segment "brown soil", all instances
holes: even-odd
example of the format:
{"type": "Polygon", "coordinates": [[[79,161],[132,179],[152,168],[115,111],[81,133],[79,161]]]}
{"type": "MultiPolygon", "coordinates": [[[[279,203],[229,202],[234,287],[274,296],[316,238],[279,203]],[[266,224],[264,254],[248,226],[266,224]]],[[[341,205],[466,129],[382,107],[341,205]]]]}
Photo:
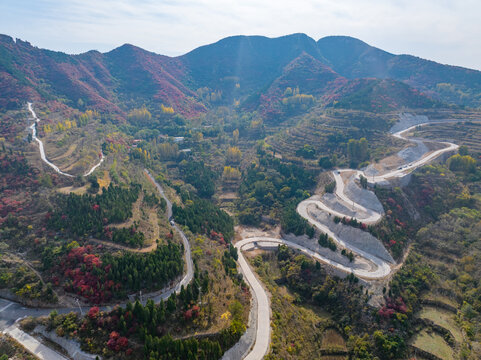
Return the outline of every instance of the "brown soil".
{"type": "Polygon", "coordinates": [[[75,193],[73,194],[81,195],[85,194],[87,191],[88,185],[85,185],[81,187],[66,186],[66,187],[59,188],[56,190],[60,193],[65,194],[75,193]]]}

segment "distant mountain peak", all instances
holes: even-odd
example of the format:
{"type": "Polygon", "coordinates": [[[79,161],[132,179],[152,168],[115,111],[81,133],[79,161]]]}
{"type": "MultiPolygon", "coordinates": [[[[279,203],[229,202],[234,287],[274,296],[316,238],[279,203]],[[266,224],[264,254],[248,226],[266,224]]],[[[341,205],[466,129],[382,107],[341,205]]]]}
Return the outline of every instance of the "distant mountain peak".
{"type": "Polygon", "coordinates": [[[361,44],[365,46],[370,46],[370,45],[363,41],[357,38],[349,36],[343,35],[328,35],[330,36],[326,36],[319,39],[318,42],[330,41],[334,41],[338,42],[341,41],[343,42],[356,44],[361,44]]]}
{"type": "MultiPolygon", "coordinates": [[[[481,72],[452,66],[443,65],[408,55],[395,55],[372,46],[358,39],[347,36],[327,36],[316,41],[302,32],[273,38],[262,36],[232,36],[195,49],[182,56],[170,57],[153,53],[131,44],[124,44],[104,54],[93,50],[76,56],[37,48],[22,40],[14,41],[9,35],[0,35],[0,88],[2,92],[0,106],[25,101],[26,94],[34,94],[38,98],[61,98],[74,108],[80,98],[84,104],[107,112],[125,101],[135,101],[173,106],[174,110],[186,116],[195,116],[206,110],[205,106],[230,105],[237,102],[253,104],[257,101],[246,101],[269,94],[278,99],[285,86],[297,86],[308,94],[324,97],[343,96],[350,93],[363,96],[368,93],[360,88],[370,86],[378,95],[385,89],[389,90],[393,98],[399,94],[410,103],[417,104],[414,98],[419,95],[397,84],[362,81],[349,82],[358,79],[391,79],[405,84],[437,100],[454,104],[481,107],[481,72]],[[217,94],[215,103],[203,102],[205,92],[217,94]]],[[[350,103],[355,104],[358,99],[351,97],[350,103]]]]}
{"type": "Polygon", "coordinates": [[[105,53],[106,55],[119,54],[133,54],[138,53],[153,54],[158,55],[154,53],[146,50],[134,45],[127,43],[124,44],[110,51],[105,53]]]}

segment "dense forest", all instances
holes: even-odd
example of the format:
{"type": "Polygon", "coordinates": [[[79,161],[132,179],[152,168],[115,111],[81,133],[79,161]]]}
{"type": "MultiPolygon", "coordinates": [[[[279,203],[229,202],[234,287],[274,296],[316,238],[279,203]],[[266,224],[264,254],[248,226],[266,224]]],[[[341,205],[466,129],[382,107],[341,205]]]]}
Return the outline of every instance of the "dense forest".
{"type": "Polygon", "coordinates": [[[102,194],[96,195],[87,194],[83,195],[79,195],[72,193],[68,195],[58,195],[55,199],[56,208],[47,215],[47,225],[51,228],[57,230],[66,229],[74,235],[80,236],[93,235],[99,238],[101,237],[105,226],[111,223],[119,223],[124,221],[132,216],[132,205],[138,198],[141,186],[137,184],[132,184],[129,188],[112,185],[103,190],[102,194]]]}
{"type": "Polygon", "coordinates": [[[309,224],[307,220],[301,217],[296,211],[297,203],[292,201],[285,205],[285,207],[281,215],[280,223],[282,228],[285,233],[292,233],[298,235],[307,234],[311,239],[315,233],[315,229],[309,224]]]}
{"type": "Polygon", "coordinates": [[[159,244],[155,250],[145,255],[127,252],[121,255],[99,254],[98,250],[90,245],[80,246],[74,241],[67,245],[46,247],[42,255],[43,267],[54,285],[62,285],[65,290],[82,296],[92,303],[101,303],[109,301],[113,298],[124,298],[129,294],[143,289],[152,290],[159,289],[183,273],[183,250],[180,246],[170,242],[166,244],[159,244]]]}
{"type": "Polygon", "coordinates": [[[168,299],[157,304],[150,300],[143,306],[138,300],[133,305],[130,301],[123,307],[117,306],[112,311],[104,312],[97,307],[92,307],[85,317],[81,317],[74,313],[63,315],[52,312],[46,322],[47,328],[55,330],[57,334],[71,338],[78,338],[83,348],[110,357],[120,358],[153,359],[220,359],[223,353],[237,341],[245,330],[242,320],[242,305],[235,301],[229,310],[232,315],[231,325],[217,333],[200,337],[188,337],[175,340],[171,334],[176,332],[179,324],[185,327],[193,327],[203,308],[202,300],[211,290],[211,284],[209,276],[206,272],[200,273],[196,270],[193,282],[182,288],[178,294],[171,295],[168,299]]]}
{"type": "Polygon", "coordinates": [[[234,236],[234,223],[232,218],[225,212],[212,203],[204,199],[193,197],[193,200],[188,200],[186,205],[183,207],[173,204],[173,214],[176,221],[181,224],[186,226],[194,233],[206,234],[217,233],[228,241],[234,236]]]}
{"type": "MultiPolygon", "coordinates": [[[[58,205],[57,209],[47,214],[47,226],[52,229],[66,231],[70,234],[80,237],[92,236],[133,247],[142,247],[145,237],[143,233],[137,230],[137,225],[135,224],[127,228],[123,228],[109,227],[109,224],[120,223],[132,217],[132,205],[138,198],[141,188],[139,184],[132,184],[129,188],[111,185],[103,190],[101,194],[95,195],[88,194],[82,195],[78,195],[71,193],[68,195],[57,195],[55,200],[58,205]]],[[[146,195],[145,202],[151,206],[159,205],[163,209],[165,209],[165,200],[159,201],[155,195],[146,195]]]]}
{"type": "Polygon", "coordinates": [[[210,198],[214,194],[215,188],[215,184],[216,174],[206,166],[203,162],[189,161],[184,161],[180,163],[179,167],[183,180],[188,183],[194,186],[199,196],[205,198],[210,198]]]}
{"type": "Polygon", "coordinates": [[[107,254],[102,257],[102,261],[109,270],[108,275],[108,279],[118,283],[122,283],[125,290],[130,292],[144,289],[151,290],[160,288],[183,273],[183,248],[180,246],[169,241],[166,245],[158,245],[157,249],[145,255],[127,252],[122,257],[114,256],[107,254]]]}
{"type": "Polygon", "coordinates": [[[280,160],[267,150],[263,143],[257,146],[258,164],[252,164],[243,175],[241,184],[239,188],[239,198],[237,206],[239,212],[238,219],[243,224],[257,226],[261,221],[263,216],[268,216],[277,219],[281,219],[286,231],[299,234],[311,231],[303,220],[291,209],[300,201],[309,196],[308,190],[313,188],[315,184],[315,176],[313,172],[291,162],[280,160]]]}

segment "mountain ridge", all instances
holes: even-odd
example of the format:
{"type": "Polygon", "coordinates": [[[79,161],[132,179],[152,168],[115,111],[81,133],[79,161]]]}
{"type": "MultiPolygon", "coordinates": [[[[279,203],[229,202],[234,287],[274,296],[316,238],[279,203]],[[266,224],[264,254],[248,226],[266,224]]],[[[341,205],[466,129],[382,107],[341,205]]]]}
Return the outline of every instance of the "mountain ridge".
{"type": "MultiPolygon", "coordinates": [[[[124,114],[127,109],[122,103],[157,102],[174,107],[175,111],[186,117],[196,116],[214,105],[230,105],[253,94],[263,94],[277,84],[287,81],[285,68],[303,54],[310,56],[310,60],[291,69],[290,83],[299,82],[309,86],[300,90],[313,95],[324,96],[326,91],[332,91],[330,98],[339,90],[339,86],[327,90],[323,77],[329,73],[338,79],[353,80],[371,78],[383,80],[388,79],[401,82],[416,90],[420,96],[427,96],[436,101],[458,106],[481,107],[481,72],[456,66],[444,65],[410,55],[395,55],[372,46],[358,39],[345,36],[327,36],[316,41],[305,34],[297,33],[275,38],[243,35],[228,37],[211,44],[204,45],[180,56],[172,57],[151,52],[131,44],[125,44],[104,53],[93,50],[74,55],[38,48],[24,41],[0,34],[0,89],[3,95],[0,99],[0,107],[15,107],[27,96],[32,100],[58,98],[74,108],[79,101],[102,111],[124,114]],[[204,92],[216,92],[216,103],[206,102],[199,94],[200,88],[204,92]],[[300,78],[295,79],[294,69],[300,78]]],[[[428,103],[425,101],[414,101],[414,103],[428,103]]]]}

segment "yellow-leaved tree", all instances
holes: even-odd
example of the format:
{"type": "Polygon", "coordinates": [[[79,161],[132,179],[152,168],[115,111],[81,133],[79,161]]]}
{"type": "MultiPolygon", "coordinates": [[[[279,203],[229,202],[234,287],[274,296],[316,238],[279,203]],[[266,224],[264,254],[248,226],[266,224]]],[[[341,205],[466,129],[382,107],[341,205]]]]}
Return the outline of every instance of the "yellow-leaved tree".
{"type": "Polygon", "coordinates": [[[174,112],[174,111],[173,107],[169,107],[165,106],[162,104],[161,105],[161,111],[164,113],[169,114],[173,114],[174,112]]]}
{"type": "Polygon", "coordinates": [[[241,172],[236,168],[234,168],[230,166],[225,166],[224,168],[222,177],[225,182],[236,181],[240,180],[241,176],[241,172]]]}
{"type": "Polygon", "coordinates": [[[227,163],[232,164],[237,164],[241,161],[242,155],[242,154],[239,148],[235,146],[233,147],[229,147],[226,154],[226,159],[227,163]]]}
{"type": "Polygon", "coordinates": [[[139,109],[134,109],[129,112],[128,117],[127,117],[129,121],[135,124],[144,125],[148,124],[150,121],[152,117],[151,113],[144,107],[143,107],[139,109]]]}

